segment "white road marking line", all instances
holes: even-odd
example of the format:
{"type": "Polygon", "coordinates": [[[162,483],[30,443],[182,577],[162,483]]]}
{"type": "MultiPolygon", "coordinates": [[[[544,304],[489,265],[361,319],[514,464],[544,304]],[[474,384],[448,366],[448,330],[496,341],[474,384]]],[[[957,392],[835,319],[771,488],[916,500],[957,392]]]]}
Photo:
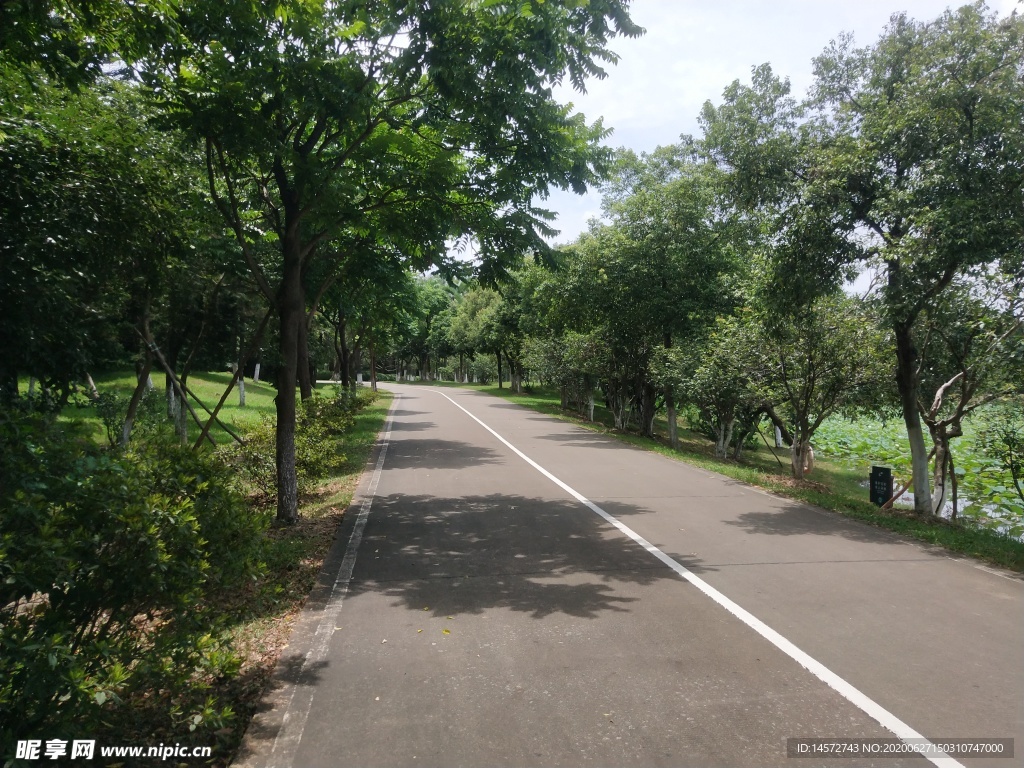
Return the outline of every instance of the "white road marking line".
{"type": "Polygon", "coordinates": [[[982,565],[974,565],[975,568],[1007,580],[1014,581],[1019,581],[1016,579],[1000,572],[982,565]]]}
{"type": "Polygon", "coordinates": [[[395,409],[402,396],[396,393],[389,411],[385,432],[373,474],[351,533],[342,562],[319,620],[311,646],[304,657],[297,681],[293,686],[281,727],[275,738],[267,764],[268,768],[279,766],[290,768],[304,732],[314,697],[314,687],[301,682],[303,677],[314,665],[322,663],[326,658],[353,572],[358,550],[378,485],[391,437],[395,409]]]}
{"type": "Polygon", "coordinates": [[[443,392],[437,392],[483,427],[508,448],[551,481],[645,549],[652,555],[775,646],[853,704],[909,745],[916,743],[928,749],[924,757],[937,766],[945,768],[965,768],[961,763],[946,753],[939,751],[919,733],[845,680],[806,653],[776,631],[754,616],[618,520],[534,461],[472,413],[443,392]]]}

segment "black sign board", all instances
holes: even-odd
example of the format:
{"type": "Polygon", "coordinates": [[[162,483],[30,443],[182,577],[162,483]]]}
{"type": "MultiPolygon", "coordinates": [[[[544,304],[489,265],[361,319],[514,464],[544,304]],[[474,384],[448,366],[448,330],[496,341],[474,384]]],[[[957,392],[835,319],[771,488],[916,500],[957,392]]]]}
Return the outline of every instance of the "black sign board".
{"type": "Polygon", "coordinates": [[[890,467],[872,466],[869,480],[870,496],[870,501],[876,505],[881,506],[891,498],[894,492],[892,472],[890,467]]]}

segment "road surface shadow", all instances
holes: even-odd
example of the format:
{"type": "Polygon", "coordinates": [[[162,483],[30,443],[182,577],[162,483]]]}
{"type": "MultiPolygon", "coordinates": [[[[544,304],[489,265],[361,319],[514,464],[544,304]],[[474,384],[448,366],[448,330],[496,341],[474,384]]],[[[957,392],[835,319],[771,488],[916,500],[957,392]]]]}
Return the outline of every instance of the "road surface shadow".
{"type": "Polygon", "coordinates": [[[411,410],[401,409],[397,409],[391,412],[392,416],[397,417],[415,416],[422,415],[432,415],[428,412],[424,412],[411,410]]]}
{"type": "Polygon", "coordinates": [[[535,438],[556,442],[565,447],[592,447],[606,449],[630,449],[634,447],[626,443],[594,433],[582,431],[576,432],[551,433],[543,435],[537,435],[535,438]]]}
{"type": "Polygon", "coordinates": [[[420,421],[396,421],[392,423],[391,428],[394,431],[402,431],[406,432],[417,431],[423,431],[437,428],[436,422],[420,421]]]}
{"type": "MultiPolygon", "coordinates": [[[[790,536],[812,535],[819,536],[837,536],[856,542],[894,546],[902,546],[908,543],[896,535],[852,520],[843,519],[836,514],[812,510],[792,503],[769,512],[748,512],[740,514],[733,520],[722,520],[725,524],[738,527],[751,534],[790,536]]],[[[937,557],[946,557],[948,553],[941,549],[921,548],[922,552],[937,557]]]]}
{"type": "MultiPolygon", "coordinates": [[[[275,706],[274,698],[276,694],[289,686],[300,685],[315,688],[322,684],[323,673],[329,664],[327,661],[307,662],[305,654],[286,651],[278,660],[268,688],[253,709],[253,714],[270,712],[275,706]]],[[[277,734],[278,724],[264,722],[259,718],[255,718],[248,728],[247,739],[273,739],[277,734]]],[[[262,674],[257,666],[244,673],[251,681],[235,681],[236,687],[245,682],[254,685],[259,683],[255,678],[262,674]]]]}
{"type": "Polygon", "coordinates": [[[436,439],[414,438],[404,438],[390,445],[386,458],[386,469],[393,470],[412,468],[437,469],[462,469],[479,465],[500,463],[501,458],[493,449],[471,446],[464,442],[436,439]]]}
{"type": "MultiPolygon", "coordinates": [[[[460,613],[479,614],[494,607],[531,614],[535,619],[557,613],[590,619],[604,612],[626,612],[637,599],[635,589],[621,589],[628,585],[646,586],[679,577],[644,549],[577,502],[501,494],[444,498],[395,494],[374,500],[348,593],[353,600],[363,593],[382,593],[395,599],[395,604],[416,611],[428,609],[438,616],[460,613]]],[[[697,558],[679,558],[684,566],[697,573],[706,570],[697,558]]],[[[629,505],[616,503],[615,514],[625,514],[629,505]]],[[[633,515],[645,512],[642,508],[632,508],[633,515]]]]}

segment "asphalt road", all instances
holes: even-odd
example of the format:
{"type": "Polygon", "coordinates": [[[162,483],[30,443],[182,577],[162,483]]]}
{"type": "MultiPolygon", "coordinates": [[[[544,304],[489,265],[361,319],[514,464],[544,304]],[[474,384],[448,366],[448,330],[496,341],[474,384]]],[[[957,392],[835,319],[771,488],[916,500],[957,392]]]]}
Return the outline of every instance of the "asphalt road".
{"type": "Polygon", "coordinates": [[[314,594],[279,668],[279,686],[250,728],[237,764],[248,766],[788,766],[932,765],[919,757],[787,757],[787,738],[892,738],[917,733],[937,743],[954,738],[1014,738],[1014,759],[956,758],[964,766],[1024,765],[1024,583],[1020,579],[662,457],[469,390],[396,385],[389,436],[376,451],[314,594]]]}

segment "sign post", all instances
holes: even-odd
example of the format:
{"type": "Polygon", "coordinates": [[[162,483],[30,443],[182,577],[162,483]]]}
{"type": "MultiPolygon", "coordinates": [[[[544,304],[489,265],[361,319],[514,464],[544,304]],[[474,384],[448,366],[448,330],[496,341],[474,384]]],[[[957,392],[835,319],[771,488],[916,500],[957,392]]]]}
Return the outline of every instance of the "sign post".
{"type": "Polygon", "coordinates": [[[872,465],[869,479],[870,497],[870,501],[878,506],[882,506],[892,497],[894,492],[892,472],[891,468],[872,465]]]}

